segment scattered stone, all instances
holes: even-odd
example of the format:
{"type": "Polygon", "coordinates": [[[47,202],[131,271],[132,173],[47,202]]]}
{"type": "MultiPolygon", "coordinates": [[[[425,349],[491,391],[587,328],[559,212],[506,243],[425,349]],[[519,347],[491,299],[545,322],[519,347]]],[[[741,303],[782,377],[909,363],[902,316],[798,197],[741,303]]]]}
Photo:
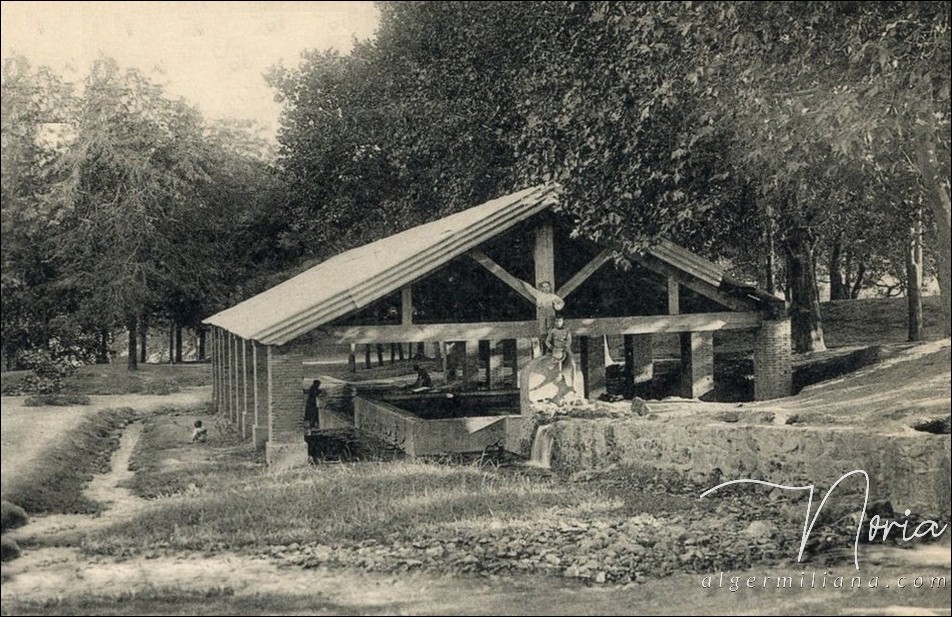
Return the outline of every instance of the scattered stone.
{"type": "Polygon", "coordinates": [[[646,401],[641,398],[636,396],[632,399],[631,408],[631,412],[639,416],[645,416],[649,414],[650,410],[646,401]]]}

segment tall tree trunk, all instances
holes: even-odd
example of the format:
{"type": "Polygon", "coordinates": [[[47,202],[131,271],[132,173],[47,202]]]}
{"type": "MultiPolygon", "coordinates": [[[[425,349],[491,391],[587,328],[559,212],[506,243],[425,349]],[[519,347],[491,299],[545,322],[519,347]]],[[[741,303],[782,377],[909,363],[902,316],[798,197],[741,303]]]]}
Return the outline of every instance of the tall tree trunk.
{"type": "Polygon", "coordinates": [[[199,325],[198,332],[198,361],[202,362],[206,360],[206,331],[205,327],[199,325]]]}
{"type": "Polygon", "coordinates": [[[182,344],[183,338],[182,333],[183,329],[181,325],[176,324],[175,329],[175,362],[180,363],[183,361],[183,355],[182,344]]]}
{"type": "Polygon", "coordinates": [[[787,241],[787,275],[791,293],[790,304],[791,326],[793,345],[796,352],[801,353],[826,350],[825,346],[815,274],[814,252],[807,229],[800,228],[789,231],[787,241]]]}
{"type": "Polygon", "coordinates": [[[766,258],[765,262],[764,283],[764,288],[769,293],[773,295],[776,291],[775,260],[776,256],[775,235],[772,207],[768,203],[766,212],[765,231],[766,258]]]}
{"type": "Polygon", "coordinates": [[[137,344],[138,340],[137,331],[137,318],[134,314],[127,317],[128,341],[128,354],[127,367],[129,371],[138,370],[138,363],[137,344]]]}
{"type": "Polygon", "coordinates": [[[941,173],[936,152],[936,131],[934,107],[933,101],[928,100],[921,115],[924,121],[919,128],[920,133],[917,138],[917,162],[925,187],[933,192],[933,199],[927,199],[932,211],[936,229],[936,256],[943,314],[943,333],[946,337],[950,336],[950,316],[952,316],[952,253],[952,204],[947,186],[948,172],[941,173]]]}
{"type": "Polygon", "coordinates": [[[372,368],[371,355],[371,348],[370,344],[365,344],[365,368],[369,369],[372,368]]]}
{"type": "Polygon", "coordinates": [[[99,348],[97,353],[96,364],[109,364],[109,330],[103,327],[100,331],[99,348]]]}
{"type": "Polygon", "coordinates": [[[175,358],[175,325],[174,321],[170,322],[169,329],[169,364],[174,364],[175,358]]]}
{"type": "Polygon", "coordinates": [[[849,299],[858,299],[859,295],[862,290],[862,287],[864,283],[864,279],[866,272],[866,267],[864,263],[860,263],[857,269],[856,276],[849,291],[849,299]]]}
{"type": "Polygon", "coordinates": [[[144,312],[141,317],[138,329],[139,343],[139,347],[138,351],[139,355],[139,362],[144,364],[147,360],[147,348],[148,326],[148,322],[146,314],[144,312]]]}
{"type": "Polygon", "coordinates": [[[384,349],[383,344],[378,343],[376,346],[376,351],[378,366],[384,366],[384,349]]]}
{"type": "Polygon", "coordinates": [[[911,230],[911,235],[906,252],[906,289],[908,320],[908,341],[922,341],[923,334],[922,299],[921,295],[922,281],[922,262],[921,221],[916,221],[911,230]]]}
{"type": "Polygon", "coordinates": [[[830,262],[829,266],[830,282],[830,300],[844,300],[849,298],[849,292],[848,287],[844,280],[843,274],[842,251],[842,245],[839,235],[833,242],[830,249],[830,262]]]}

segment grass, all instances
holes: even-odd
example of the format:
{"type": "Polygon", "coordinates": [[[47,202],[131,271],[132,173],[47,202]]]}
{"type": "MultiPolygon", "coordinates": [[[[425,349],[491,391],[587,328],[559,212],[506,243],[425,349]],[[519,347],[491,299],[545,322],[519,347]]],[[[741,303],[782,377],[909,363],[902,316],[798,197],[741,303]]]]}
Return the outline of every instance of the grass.
{"type": "Polygon", "coordinates": [[[517,519],[530,520],[558,507],[579,507],[597,497],[590,487],[560,483],[548,478],[485,470],[475,465],[459,466],[419,461],[327,465],[278,473],[263,469],[237,469],[235,464],[179,469],[162,477],[153,470],[145,470],[150,486],[160,478],[174,486],[191,485],[191,489],[176,497],[161,502],[127,522],[94,535],[86,541],[86,548],[94,552],[132,553],[149,546],[199,550],[251,548],[305,542],[338,543],[413,536],[439,525],[477,521],[488,523],[517,519]]]}
{"type": "Polygon", "coordinates": [[[211,369],[209,363],[159,364],[140,364],[138,371],[129,371],[124,363],[119,362],[110,364],[82,366],[66,380],[64,391],[77,394],[101,395],[139,393],[146,394],[167,394],[179,391],[184,388],[202,386],[211,384],[211,369]]]}
{"type": "Polygon", "coordinates": [[[81,394],[39,394],[26,397],[22,405],[27,407],[60,406],[89,405],[91,401],[88,395],[81,394]]]}
{"type": "Polygon", "coordinates": [[[352,608],[341,606],[321,598],[319,594],[296,595],[271,593],[248,595],[236,595],[235,590],[229,587],[221,587],[202,590],[195,590],[178,587],[156,587],[136,591],[118,593],[114,595],[81,594],[40,601],[4,601],[2,615],[206,615],[313,614],[354,615],[365,614],[357,607],[352,608]]]}
{"type": "Polygon", "coordinates": [[[241,441],[237,434],[222,434],[213,428],[215,418],[210,405],[187,409],[167,409],[146,419],[140,439],[133,453],[129,467],[136,473],[128,487],[138,496],[149,499],[194,491],[240,479],[263,465],[262,457],[252,452],[247,443],[241,441]],[[208,440],[205,444],[193,444],[188,441],[195,419],[202,420],[209,429],[208,440]]]}
{"type": "Polygon", "coordinates": [[[93,474],[107,470],[112,452],[118,447],[120,431],[136,417],[136,412],[128,408],[103,410],[85,419],[59,443],[54,446],[40,458],[38,463],[12,482],[5,496],[10,501],[19,505],[30,514],[47,513],[95,513],[101,510],[101,505],[90,500],[82,494],[84,487],[93,474]]]}

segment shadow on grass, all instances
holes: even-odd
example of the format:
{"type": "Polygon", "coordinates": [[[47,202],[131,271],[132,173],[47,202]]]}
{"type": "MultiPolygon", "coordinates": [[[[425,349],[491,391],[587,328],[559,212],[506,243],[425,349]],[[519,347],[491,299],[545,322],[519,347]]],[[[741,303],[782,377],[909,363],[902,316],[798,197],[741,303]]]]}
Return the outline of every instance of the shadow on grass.
{"type": "MultiPolygon", "coordinates": [[[[211,615],[308,614],[353,615],[367,614],[365,607],[351,607],[338,604],[318,594],[301,595],[267,594],[239,595],[230,587],[192,590],[175,587],[167,588],[163,587],[108,595],[81,594],[42,601],[4,601],[2,613],[6,615],[211,615]]],[[[377,607],[380,614],[401,614],[400,602],[377,607]]]]}

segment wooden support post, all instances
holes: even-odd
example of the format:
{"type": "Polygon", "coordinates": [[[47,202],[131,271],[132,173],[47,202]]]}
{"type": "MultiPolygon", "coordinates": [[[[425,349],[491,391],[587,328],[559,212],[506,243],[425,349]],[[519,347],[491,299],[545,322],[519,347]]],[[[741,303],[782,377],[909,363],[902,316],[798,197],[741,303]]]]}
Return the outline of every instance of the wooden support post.
{"type": "Polygon", "coordinates": [[[690,332],[680,334],[681,360],[681,396],[688,398],[699,398],[713,390],[714,386],[713,374],[714,366],[713,332],[690,332]]]}
{"type": "Polygon", "coordinates": [[[606,391],[606,374],[604,344],[602,337],[580,337],[579,342],[581,366],[584,380],[584,394],[587,399],[596,400],[606,391]]]}
{"type": "Polygon", "coordinates": [[[384,366],[384,351],[383,344],[379,343],[376,346],[376,351],[378,366],[384,366]]]}
{"type": "Polygon", "coordinates": [[[401,325],[411,325],[413,321],[412,286],[407,286],[401,289],[401,325]]]}
{"type": "MultiPolygon", "coordinates": [[[[551,220],[545,218],[535,230],[534,259],[535,288],[539,288],[543,282],[548,282],[552,291],[556,289],[554,258],[554,228],[551,220]]],[[[542,335],[546,334],[546,312],[543,308],[537,307],[538,332],[542,335]]]]}
{"type": "Polygon", "coordinates": [[[480,367],[479,340],[468,340],[464,342],[465,350],[465,360],[463,370],[463,378],[466,383],[479,378],[480,367]]]}
{"type": "Polygon", "coordinates": [[[667,277],[668,299],[668,313],[672,315],[676,315],[680,313],[680,300],[679,285],[676,279],[672,277],[667,277]]]}
{"type": "Polygon", "coordinates": [[[637,335],[624,335],[625,355],[625,387],[627,396],[631,396],[636,385],[649,382],[653,379],[653,338],[651,334],[641,334],[637,335]]]}
{"type": "Polygon", "coordinates": [[[356,344],[352,343],[350,346],[350,350],[348,356],[348,362],[349,368],[351,373],[356,373],[356,344]]]}
{"type": "Polygon", "coordinates": [[[391,365],[395,364],[396,356],[396,346],[398,346],[394,343],[390,343],[390,363],[391,365]]]}
{"type": "Polygon", "coordinates": [[[487,356],[487,384],[490,388],[497,387],[502,383],[503,355],[504,344],[503,341],[488,341],[487,356]]]}
{"type": "Polygon", "coordinates": [[[370,344],[365,344],[365,369],[372,369],[371,352],[371,348],[370,344]]]}
{"type": "Polygon", "coordinates": [[[447,379],[449,364],[449,359],[447,349],[448,342],[443,341],[438,341],[436,345],[438,352],[438,358],[440,362],[440,367],[444,377],[445,382],[447,379]]]}
{"type": "Polygon", "coordinates": [[[403,343],[401,342],[396,344],[397,348],[398,358],[399,361],[403,361],[405,358],[403,343]]]}

